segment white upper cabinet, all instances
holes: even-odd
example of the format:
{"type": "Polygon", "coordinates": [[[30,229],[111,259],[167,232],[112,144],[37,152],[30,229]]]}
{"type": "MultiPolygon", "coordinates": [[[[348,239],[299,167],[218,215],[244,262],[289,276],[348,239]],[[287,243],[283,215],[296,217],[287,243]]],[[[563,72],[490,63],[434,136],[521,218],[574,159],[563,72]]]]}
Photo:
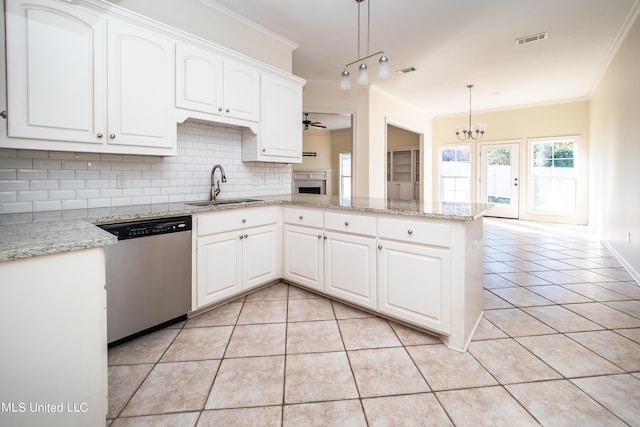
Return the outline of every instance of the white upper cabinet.
{"type": "Polygon", "coordinates": [[[178,112],[178,119],[183,120],[192,117],[236,124],[242,124],[232,119],[256,122],[260,119],[259,103],[260,74],[257,69],[223,57],[210,50],[201,48],[185,43],[178,43],[176,47],[176,107],[190,111],[178,112]]]}
{"type": "Polygon", "coordinates": [[[201,49],[185,43],[177,43],[176,48],[176,107],[214,115],[221,115],[223,110],[222,103],[223,81],[223,65],[222,58],[205,49],[201,49]]]}
{"type": "Polygon", "coordinates": [[[7,38],[8,134],[6,145],[16,148],[139,154],[171,155],[176,153],[176,124],[173,118],[173,44],[171,40],[157,33],[133,24],[125,23],[84,7],[45,0],[22,1],[7,0],[7,38]]]}
{"type": "Polygon", "coordinates": [[[243,142],[242,161],[254,161],[296,163],[302,163],[302,81],[281,77],[274,74],[263,73],[261,79],[261,92],[260,96],[261,114],[260,131],[256,137],[249,137],[243,142]]]}
{"type": "Polygon", "coordinates": [[[135,25],[113,20],[108,20],[108,110],[109,144],[142,146],[146,147],[171,148],[175,146],[177,125],[173,117],[173,86],[174,82],[173,65],[173,43],[170,39],[135,25]]]}
{"type": "Polygon", "coordinates": [[[108,131],[106,124],[106,85],[105,50],[106,22],[100,15],[58,2],[36,0],[25,3],[9,0],[6,5],[8,97],[8,131],[10,137],[47,139],[102,144],[108,131]]]}

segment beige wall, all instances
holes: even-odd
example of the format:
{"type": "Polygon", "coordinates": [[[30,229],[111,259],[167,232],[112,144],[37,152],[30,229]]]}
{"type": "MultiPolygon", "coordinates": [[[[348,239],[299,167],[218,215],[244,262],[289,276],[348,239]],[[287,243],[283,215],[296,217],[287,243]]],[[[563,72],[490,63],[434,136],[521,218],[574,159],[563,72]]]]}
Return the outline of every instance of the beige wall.
{"type": "Polygon", "coordinates": [[[265,63],[288,72],[292,72],[292,47],[278,40],[195,1],[190,0],[107,0],[112,3],[158,21],[169,25],[265,63]]]}
{"type": "Polygon", "coordinates": [[[420,142],[420,138],[418,134],[390,125],[389,125],[387,129],[387,149],[397,148],[412,147],[418,147],[420,142]]]}
{"type": "Polygon", "coordinates": [[[329,131],[320,132],[312,131],[304,131],[303,136],[303,152],[317,152],[317,157],[303,157],[303,162],[300,164],[293,164],[291,168],[295,171],[326,170],[330,170],[332,161],[331,156],[331,150],[332,146],[331,135],[329,131]]]}
{"type": "MultiPolygon", "coordinates": [[[[520,218],[524,219],[582,224],[588,224],[588,196],[589,132],[589,101],[580,101],[503,111],[482,113],[474,113],[472,117],[472,125],[479,122],[487,125],[487,131],[480,143],[512,141],[520,141],[520,218]],[[527,174],[527,160],[528,140],[532,138],[557,137],[560,136],[581,136],[580,144],[576,152],[576,165],[579,169],[580,177],[577,192],[577,215],[569,218],[537,215],[528,211],[526,194],[528,189],[527,174]]],[[[455,126],[468,122],[468,115],[435,119],[433,129],[434,151],[434,161],[433,166],[436,176],[438,172],[438,154],[440,146],[448,144],[462,144],[455,135],[455,126]]],[[[472,142],[472,159],[478,159],[478,142],[472,142]]],[[[437,175],[434,180],[434,198],[439,199],[438,182],[437,175]]],[[[477,163],[472,161],[472,176],[477,176],[477,163]]],[[[477,200],[477,187],[472,190],[473,200],[477,200]]]]}
{"type": "Polygon", "coordinates": [[[591,102],[591,223],[596,233],[603,237],[613,250],[626,260],[627,266],[635,274],[636,280],[640,279],[640,138],[638,131],[640,114],[640,82],[638,78],[640,74],[640,20],[636,19],[635,23],[614,57],[596,90],[591,102]],[[630,243],[627,242],[627,232],[631,235],[630,243]]]}

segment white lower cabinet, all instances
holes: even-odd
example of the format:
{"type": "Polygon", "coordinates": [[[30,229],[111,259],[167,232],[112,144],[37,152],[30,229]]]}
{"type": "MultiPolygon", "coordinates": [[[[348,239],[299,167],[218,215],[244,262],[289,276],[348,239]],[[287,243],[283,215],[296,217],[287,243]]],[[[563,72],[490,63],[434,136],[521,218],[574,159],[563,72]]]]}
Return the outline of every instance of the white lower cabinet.
{"type": "Polygon", "coordinates": [[[210,304],[233,296],[243,291],[277,279],[281,277],[280,232],[278,221],[277,208],[265,208],[234,210],[230,212],[204,214],[196,217],[195,242],[196,253],[195,270],[195,300],[194,309],[198,309],[210,304]],[[232,231],[220,231],[224,228],[232,231]]]}
{"type": "Polygon", "coordinates": [[[199,238],[197,240],[197,304],[198,308],[232,295],[242,290],[242,241],[238,232],[221,233],[199,238]]]}
{"type": "Polygon", "coordinates": [[[284,229],[284,265],[283,278],[320,291],[323,291],[323,268],[324,264],[323,247],[323,238],[322,229],[310,228],[285,224],[284,229]]]}
{"type": "Polygon", "coordinates": [[[450,250],[420,245],[403,243],[380,239],[378,249],[378,268],[379,302],[378,309],[382,313],[391,315],[445,334],[450,332],[451,297],[450,292],[450,250]]]}
{"type": "Polygon", "coordinates": [[[332,232],[325,232],[326,238],[324,246],[324,281],[324,290],[327,294],[374,309],[377,305],[376,296],[376,238],[332,232]]]}

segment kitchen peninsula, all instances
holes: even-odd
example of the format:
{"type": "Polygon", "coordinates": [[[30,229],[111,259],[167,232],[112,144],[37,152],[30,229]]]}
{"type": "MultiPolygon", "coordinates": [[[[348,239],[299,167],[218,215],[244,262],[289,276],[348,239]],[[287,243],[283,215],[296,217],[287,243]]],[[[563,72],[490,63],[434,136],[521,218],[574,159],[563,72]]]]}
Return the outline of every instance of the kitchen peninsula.
{"type": "MultiPolygon", "coordinates": [[[[103,246],[116,243],[116,238],[94,224],[192,214],[194,223],[193,311],[197,313],[280,279],[420,329],[438,334],[449,347],[461,351],[466,349],[481,318],[482,266],[482,214],[489,206],[480,204],[424,203],[361,198],[342,200],[334,196],[291,195],[262,198],[255,202],[201,206],[181,203],[0,215],[0,312],[4,323],[13,325],[2,332],[4,351],[0,357],[0,378],[3,384],[16,384],[11,389],[3,388],[0,397],[2,402],[61,399],[61,384],[65,402],[91,402],[87,414],[60,414],[68,425],[86,425],[87,418],[77,421],[91,413],[103,420],[106,412],[106,336],[103,246]],[[245,246],[244,279],[251,278],[252,250],[264,248],[260,239],[253,248],[252,232],[265,230],[275,237],[268,247],[275,248],[269,274],[261,276],[263,280],[241,282],[231,294],[216,294],[216,281],[203,278],[208,251],[215,251],[216,236],[230,236],[245,246]],[[69,360],[69,352],[60,350],[60,357],[51,357],[56,348],[73,348],[74,360],[69,360]],[[70,374],[61,383],[60,371],[70,374]],[[39,396],[34,396],[34,384],[38,384],[39,396]],[[198,295],[212,298],[200,301],[198,295]],[[47,353],[46,359],[34,357],[47,353]],[[86,351],[76,351],[80,344],[86,351]]],[[[15,414],[16,421],[24,414],[15,414]]]]}

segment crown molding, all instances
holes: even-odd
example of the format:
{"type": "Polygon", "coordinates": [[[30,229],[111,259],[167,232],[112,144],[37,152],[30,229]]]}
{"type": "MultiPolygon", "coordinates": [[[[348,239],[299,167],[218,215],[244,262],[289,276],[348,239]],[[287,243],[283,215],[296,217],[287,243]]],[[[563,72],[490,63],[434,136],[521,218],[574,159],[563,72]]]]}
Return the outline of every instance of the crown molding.
{"type": "Polygon", "coordinates": [[[249,19],[213,0],[187,0],[190,2],[203,6],[251,28],[271,38],[272,39],[285,45],[293,51],[299,47],[300,45],[271,30],[249,19]]]}

